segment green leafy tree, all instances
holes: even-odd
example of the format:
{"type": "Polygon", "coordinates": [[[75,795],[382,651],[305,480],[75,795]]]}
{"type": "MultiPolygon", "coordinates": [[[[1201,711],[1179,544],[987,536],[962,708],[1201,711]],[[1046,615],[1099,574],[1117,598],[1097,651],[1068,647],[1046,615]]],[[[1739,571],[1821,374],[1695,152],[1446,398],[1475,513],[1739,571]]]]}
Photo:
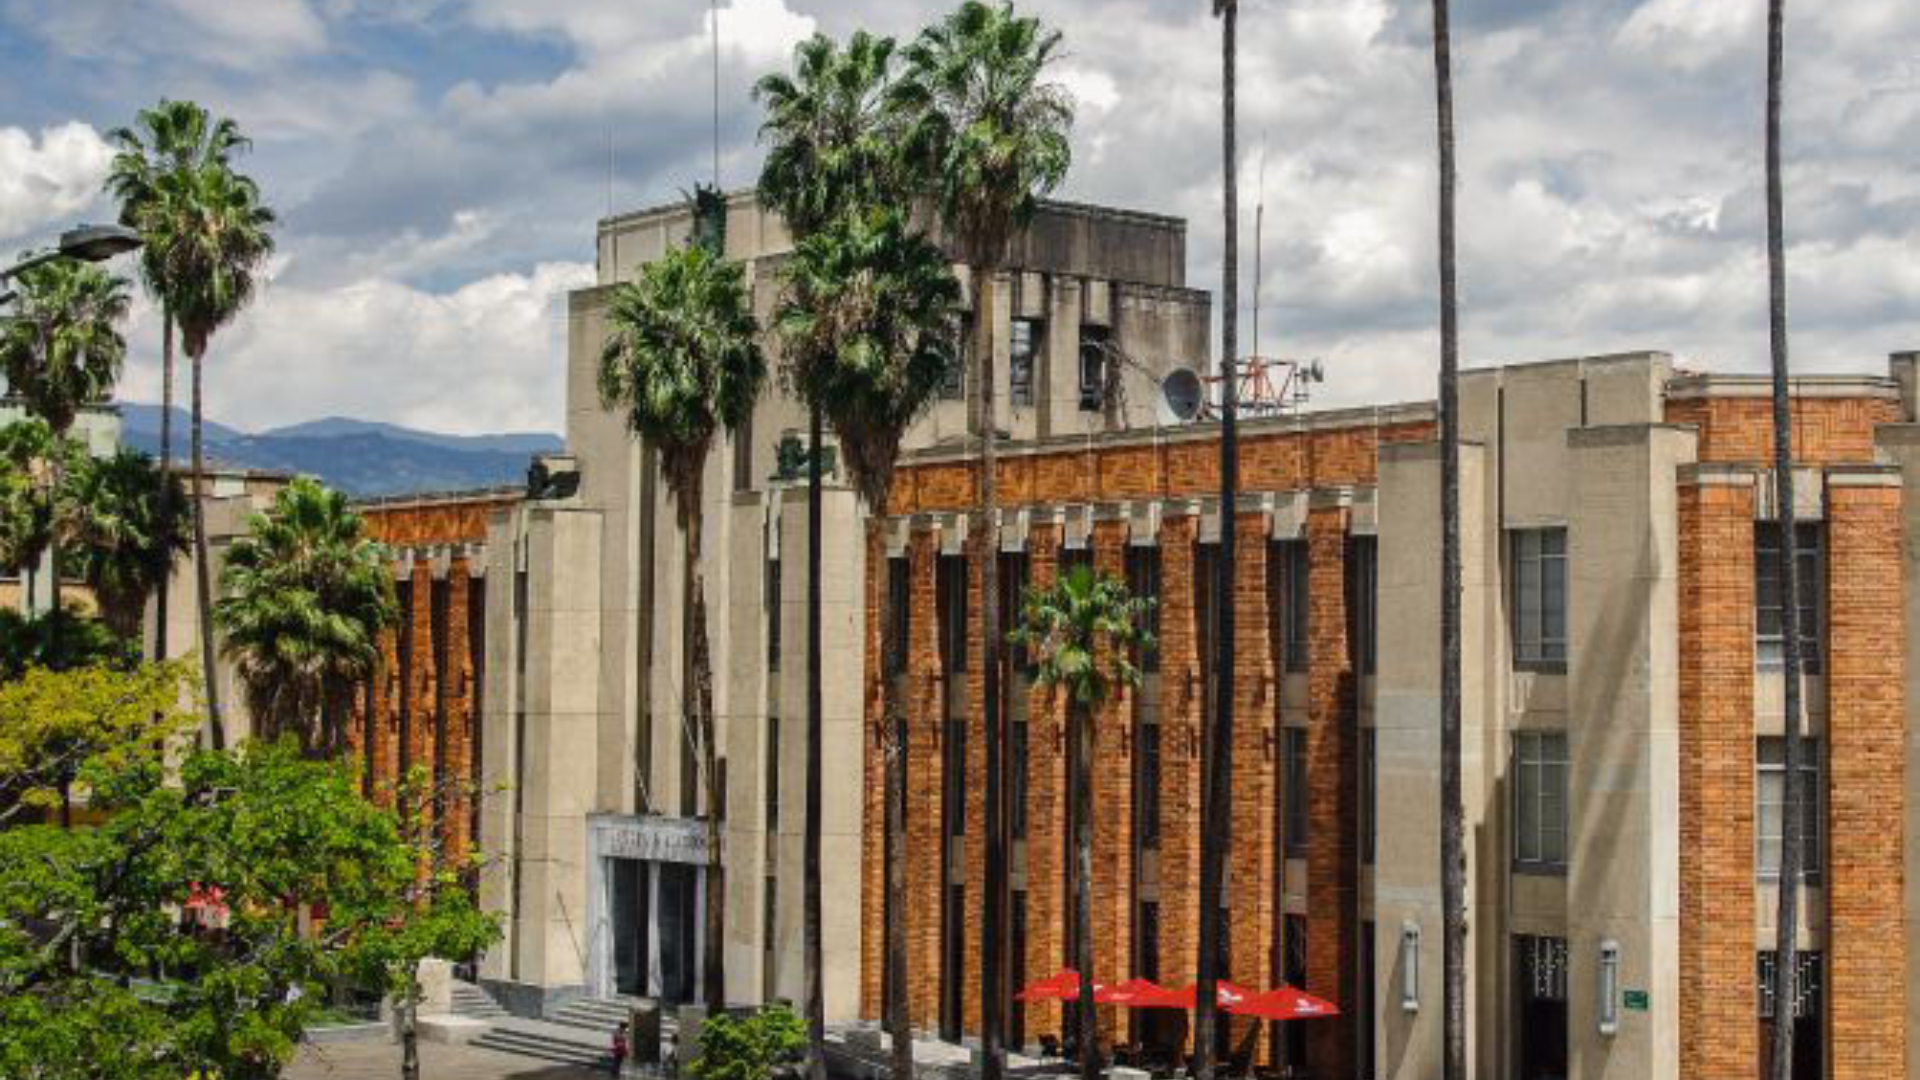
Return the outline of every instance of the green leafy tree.
{"type": "Polygon", "coordinates": [[[291,744],[248,743],[234,751],[194,751],[168,768],[154,752],[138,760],[90,765],[81,775],[106,819],[95,829],[70,831],[32,825],[0,831],[0,1075],[37,1080],[90,1080],[100,1076],[177,1079],[196,1075],[233,1080],[276,1077],[319,1011],[327,988],[356,980],[371,988],[406,987],[419,956],[428,952],[460,958],[498,935],[492,918],[475,910],[454,872],[425,872],[434,858],[408,820],[363,798],[350,766],[303,759],[291,744]]]}
{"type": "MultiPolygon", "coordinates": [[[[980,440],[977,520],[973,533],[982,552],[997,552],[997,477],[993,297],[1010,239],[1031,220],[1040,200],[1063,184],[1071,163],[1072,100],[1064,87],[1048,78],[1060,52],[1061,36],[1034,18],[1017,14],[1011,2],[992,4],[969,0],[942,21],[924,31],[906,51],[906,72],[889,103],[911,122],[908,149],[922,166],[943,224],[970,270],[975,366],[970,385],[970,417],[980,440]]],[[[1009,857],[1001,763],[1005,742],[997,687],[1001,678],[998,635],[987,634],[981,660],[985,674],[988,775],[986,836],[987,900],[982,929],[985,1080],[1001,1080],[1005,1070],[1003,1026],[1009,1003],[1007,937],[1009,857]]],[[[998,626],[998,561],[991,556],[981,559],[983,625],[998,626]]]]}
{"type": "Polygon", "coordinates": [[[741,266],[727,263],[711,246],[692,244],[676,248],[642,268],[637,280],[619,286],[612,296],[598,382],[604,406],[624,413],[629,431],[657,452],[683,535],[687,571],[683,576],[684,731],[699,746],[709,844],[706,903],[705,987],[715,1012],[724,1005],[723,908],[717,750],[712,711],[712,679],[701,563],[703,475],[711,446],[722,429],[736,430],[748,421],[767,374],[741,266]]]}
{"type": "Polygon", "coordinates": [[[688,1069],[699,1080],[770,1080],[777,1068],[794,1062],[808,1046],[808,1038],[803,1021],[788,1008],[773,1006],[745,1016],[721,1014],[707,1018],[701,1025],[696,1054],[688,1069]]]}
{"type": "Polygon", "coordinates": [[[379,660],[378,634],[397,620],[398,610],[386,548],[366,536],[363,519],[351,511],[343,495],[303,476],[278,492],[270,511],[250,517],[246,534],[231,544],[225,563],[214,619],[225,637],[224,652],[236,663],[250,713],[264,738],[294,735],[305,752],[331,758],[344,752],[353,688],[373,675],[379,660]]]}
{"type": "MultiPolygon", "coordinates": [[[[176,665],[123,665],[124,671],[100,664],[62,671],[41,667],[5,672],[0,685],[0,828],[13,823],[26,813],[59,808],[63,825],[70,825],[73,783],[89,767],[118,767],[150,754],[153,743],[178,733],[189,720],[179,704],[187,697],[187,673],[176,665]]],[[[19,616],[0,611],[0,624],[19,616]]]]}
{"type": "Polygon", "coordinates": [[[1008,635],[1010,644],[1030,649],[1036,659],[1035,684],[1065,694],[1069,705],[1071,758],[1070,780],[1075,864],[1072,879],[1075,907],[1074,963],[1081,976],[1077,1006],[1082,1074],[1087,1080],[1097,1080],[1102,1071],[1095,1015],[1091,925],[1092,843],[1091,757],[1094,719],[1119,690],[1140,684],[1140,673],[1132,660],[1138,651],[1155,647],[1151,636],[1143,628],[1153,601],[1132,597],[1123,581],[1082,564],[1074,566],[1049,586],[1026,591],[1019,625],[1008,635]]]}
{"type": "Polygon", "coordinates": [[[0,569],[19,575],[35,566],[53,539],[56,486],[55,459],[65,460],[61,472],[70,471],[85,451],[71,440],[56,438],[44,420],[30,418],[0,427],[0,569]]]}
{"type": "MultiPolygon", "coordinates": [[[[126,344],[117,327],[128,314],[128,282],[91,264],[60,258],[20,274],[18,311],[0,325],[0,370],[5,372],[9,393],[21,400],[30,413],[44,421],[55,441],[64,441],[84,407],[110,401],[124,361],[126,344]]],[[[52,580],[53,607],[60,607],[60,537],[54,533],[47,548],[54,553],[52,580]]],[[[60,489],[68,463],[64,454],[53,453],[49,462],[52,489],[60,489]]]]}
{"type": "MultiPolygon", "coordinates": [[[[163,343],[162,393],[158,455],[163,468],[171,471],[174,461],[172,438],[173,391],[175,360],[175,324],[170,299],[174,287],[165,249],[144,234],[162,201],[159,178],[170,175],[177,178],[200,168],[228,166],[232,156],[251,147],[233,120],[214,116],[195,102],[162,99],[155,107],[139,111],[134,126],[114,129],[108,137],[117,150],[104,187],[120,205],[120,224],[141,231],[147,242],[140,254],[140,276],[148,294],[161,304],[163,343]]],[[[156,633],[153,657],[165,658],[169,600],[169,578],[161,578],[156,594],[156,633]]],[[[176,502],[164,508],[170,520],[180,504],[176,502]]]]}
{"type": "MultiPolygon", "coordinates": [[[[162,290],[162,301],[181,333],[181,343],[191,363],[192,509],[200,640],[210,734],[216,748],[226,744],[216,681],[212,575],[205,532],[203,429],[204,362],[212,336],[238,316],[254,296],[263,264],[274,248],[271,231],[276,215],[264,204],[255,181],[232,170],[224,153],[186,168],[172,168],[156,174],[136,213],[146,248],[142,266],[157,268],[148,278],[162,290]]],[[[227,133],[240,146],[237,132],[227,133]]]]}
{"type": "Polygon", "coordinates": [[[185,500],[179,479],[146,454],[123,448],[108,457],[81,456],[59,498],[60,532],[69,548],[71,564],[91,589],[103,619],[113,631],[129,641],[137,642],[147,601],[169,577],[177,559],[189,549],[190,535],[185,521],[171,510],[185,500]]]}
{"type": "Polygon", "coordinates": [[[0,609],[0,680],[18,679],[33,669],[67,671],[99,665],[127,668],[140,660],[137,641],[119,636],[101,620],[85,615],[70,605],[57,610],[30,614],[13,609],[0,609]]]}

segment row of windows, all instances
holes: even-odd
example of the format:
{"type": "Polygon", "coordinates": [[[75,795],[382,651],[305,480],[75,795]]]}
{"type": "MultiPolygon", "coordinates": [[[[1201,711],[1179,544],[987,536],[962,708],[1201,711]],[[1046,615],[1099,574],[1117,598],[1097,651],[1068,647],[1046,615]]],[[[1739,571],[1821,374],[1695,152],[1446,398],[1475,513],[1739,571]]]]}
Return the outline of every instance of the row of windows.
{"type": "MultiPolygon", "coordinates": [[[[1011,320],[1007,361],[1007,395],[1011,406],[1030,409],[1035,403],[1035,375],[1046,339],[1045,323],[1040,320],[1022,318],[1011,320]]],[[[1111,331],[1104,327],[1083,325],[1080,330],[1078,405],[1082,412],[1099,412],[1111,393],[1110,383],[1118,374],[1118,367],[1112,356],[1111,331]]],[[[948,369],[941,388],[941,397],[959,401],[965,397],[966,375],[974,351],[971,316],[960,316],[957,331],[961,336],[960,361],[948,369]]]]}
{"type": "MultiPolygon", "coordinates": [[[[1523,670],[1564,671],[1568,655],[1567,620],[1567,532],[1564,528],[1511,530],[1508,545],[1512,647],[1514,667],[1523,670]]],[[[1754,535],[1756,662],[1760,668],[1777,670],[1784,665],[1784,615],[1780,599],[1780,531],[1777,524],[1756,524],[1754,535]]],[[[1822,654],[1823,531],[1818,524],[1802,524],[1796,527],[1797,604],[1804,672],[1818,674],[1822,654]]]]}

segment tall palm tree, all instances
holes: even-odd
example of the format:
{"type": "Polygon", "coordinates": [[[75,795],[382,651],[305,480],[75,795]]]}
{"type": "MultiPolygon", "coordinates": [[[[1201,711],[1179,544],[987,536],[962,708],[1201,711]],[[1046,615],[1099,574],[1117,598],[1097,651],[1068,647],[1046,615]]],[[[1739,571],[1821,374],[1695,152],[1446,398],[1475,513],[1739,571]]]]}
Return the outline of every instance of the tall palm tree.
{"type": "Polygon", "coordinates": [[[177,559],[189,549],[190,533],[185,522],[170,510],[185,500],[180,480],[149,456],[123,447],[110,457],[80,456],[60,499],[61,532],[70,546],[76,569],[92,590],[105,623],[122,638],[137,645],[147,601],[165,581],[177,559]]]}
{"type": "Polygon", "coordinates": [[[1154,640],[1143,628],[1152,600],[1133,598],[1123,581],[1082,564],[1074,567],[1047,588],[1027,591],[1019,624],[1009,636],[1009,644],[1031,648],[1037,658],[1035,683],[1067,694],[1072,726],[1071,807],[1075,861],[1072,877],[1076,925],[1074,965],[1081,976],[1077,1001],[1082,1080],[1098,1080],[1102,1071],[1096,1031],[1092,945],[1091,753],[1094,718],[1117,690],[1140,684],[1140,673],[1131,661],[1137,650],[1152,649],[1154,640]]]}
{"type": "Polygon", "coordinates": [[[54,462],[57,456],[65,457],[68,471],[76,467],[84,451],[72,439],[56,439],[43,419],[29,418],[0,427],[0,571],[22,575],[39,562],[52,538],[55,522],[56,491],[54,483],[54,462]]]}
{"type": "MultiPolygon", "coordinates": [[[[846,292],[864,270],[863,253],[890,260],[903,252],[904,234],[896,228],[878,253],[846,235],[876,207],[901,206],[911,197],[904,160],[898,149],[899,117],[886,107],[892,87],[896,42],[860,31],[842,49],[830,38],[818,34],[796,47],[793,74],[773,73],[757,82],[754,95],[768,110],[760,131],[769,148],[758,186],[762,204],[778,211],[801,244],[779,320],[785,338],[789,380],[808,403],[810,423],[807,608],[807,742],[803,925],[810,1080],[825,1080],[821,868],[822,702],[820,641],[821,447],[825,409],[836,408],[835,426],[859,428],[851,441],[842,433],[843,449],[866,437],[865,416],[844,411],[845,397],[811,392],[820,366],[844,366],[861,381],[850,390],[854,398],[878,398],[880,426],[899,413],[917,414],[919,387],[891,365],[894,353],[882,354],[880,367],[841,365],[833,322],[845,308],[846,292]],[[813,241],[834,222],[843,222],[841,241],[813,241]]],[[[873,487],[878,471],[857,460],[850,465],[856,481],[873,495],[867,501],[877,529],[898,446],[897,432],[884,459],[885,485],[873,487]]],[[[889,768],[887,805],[895,805],[895,787],[904,793],[904,768],[889,768]]],[[[882,717],[891,717],[889,682],[881,679],[882,717]]],[[[888,865],[898,865],[890,832],[888,865]]],[[[886,626],[884,590],[877,625],[886,626]]],[[[911,1070],[910,1043],[905,1043],[905,1068],[911,1070]]],[[[878,312],[871,306],[857,314],[870,318],[878,312]]],[[[848,330],[860,332],[859,317],[848,330]]]]}
{"type": "Polygon", "coordinates": [[[205,464],[202,445],[204,361],[213,334],[236,318],[253,297],[264,262],[273,250],[274,212],[263,203],[257,184],[222,161],[211,161],[189,169],[170,171],[156,177],[152,198],[138,216],[148,253],[142,257],[163,269],[158,279],[191,365],[192,506],[200,643],[211,740],[216,749],[226,745],[216,678],[211,569],[205,530],[204,490],[205,464]]]}
{"type": "Polygon", "coordinates": [[[1784,673],[1784,799],[1773,998],[1775,1006],[1771,1045],[1771,1080],[1791,1080],[1794,1057],[1794,1004],[1797,1000],[1797,934],[1800,885],[1804,860],[1803,805],[1808,797],[1802,775],[1801,705],[1802,645],[1798,614],[1798,564],[1795,519],[1786,288],[1784,201],[1781,168],[1781,116],[1784,70],[1784,0],[1769,0],[1765,167],[1767,191],[1767,242],[1773,438],[1779,536],[1779,602],[1782,618],[1784,673]]]}
{"type": "Polygon", "coordinates": [[[727,263],[715,247],[696,243],[676,248],[642,268],[638,278],[615,289],[608,313],[608,337],[602,352],[598,383],[604,406],[624,411],[630,432],[657,450],[684,540],[683,611],[686,730],[700,745],[709,844],[706,889],[705,987],[709,1006],[717,1012],[724,1004],[723,907],[720,856],[720,797],[701,555],[703,475],[711,445],[722,428],[735,431],[748,421],[765,379],[766,370],[741,266],[727,263]]]}
{"type": "MultiPolygon", "coordinates": [[[[30,413],[44,420],[56,443],[65,441],[83,407],[109,401],[122,370],[126,346],[118,327],[128,313],[128,282],[88,263],[60,259],[25,272],[18,277],[18,312],[0,327],[0,371],[5,373],[10,394],[20,399],[30,413]]],[[[51,573],[52,607],[57,610],[61,603],[60,539],[56,530],[47,547],[53,554],[51,573]]],[[[64,487],[68,455],[54,452],[50,460],[51,491],[64,487]]]]}
{"type": "MultiPolygon", "coordinates": [[[[146,233],[147,215],[160,203],[159,180],[162,175],[180,175],[203,167],[228,165],[232,155],[251,147],[232,119],[217,118],[195,102],[162,99],[155,107],[139,111],[134,126],[115,128],[108,137],[117,149],[104,188],[120,205],[120,224],[146,233]]],[[[172,431],[175,324],[169,298],[172,287],[164,252],[149,242],[142,250],[139,273],[148,294],[160,302],[163,319],[163,363],[159,447],[161,468],[173,469],[172,431]]],[[[156,593],[156,630],[152,656],[158,660],[166,657],[170,572],[161,578],[156,593]]],[[[175,515],[178,503],[164,505],[163,513],[175,515]]]]}
{"type": "Polygon", "coordinates": [[[221,594],[213,613],[224,638],[223,653],[235,662],[249,710],[264,737],[295,733],[305,754],[333,759],[345,750],[353,688],[373,674],[379,660],[379,634],[397,621],[399,611],[385,547],[367,536],[363,519],[349,508],[345,496],[303,476],[278,492],[268,513],[251,515],[246,534],[232,544],[221,573],[221,594]]]}
{"type": "Polygon", "coordinates": [[[894,108],[916,119],[910,148],[928,163],[933,198],[945,227],[970,270],[975,362],[969,409],[981,445],[976,528],[982,557],[984,712],[987,750],[986,897],[982,954],[984,1079],[999,1080],[1005,1075],[1004,1023],[1008,1002],[1008,818],[1002,764],[1006,740],[1000,699],[997,492],[993,293],[1010,238],[1030,220],[1041,200],[1063,184],[1071,163],[1072,97],[1048,76],[1061,51],[1061,35],[1034,18],[1017,14],[1010,0],[997,4],[968,0],[946,18],[923,31],[906,53],[907,70],[894,97],[894,108]]]}
{"type": "Polygon", "coordinates": [[[1439,204],[1438,240],[1441,358],[1439,383],[1442,456],[1442,530],[1440,728],[1440,827],[1443,960],[1443,1077],[1447,1080],[1463,1080],[1467,1077],[1465,996],[1466,980],[1465,862],[1461,767],[1461,572],[1458,386],[1458,318],[1456,276],[1455,207],[1456,172],[1448,0],[1433,0],[1433,41],[1435,68],[1439,204]]]}

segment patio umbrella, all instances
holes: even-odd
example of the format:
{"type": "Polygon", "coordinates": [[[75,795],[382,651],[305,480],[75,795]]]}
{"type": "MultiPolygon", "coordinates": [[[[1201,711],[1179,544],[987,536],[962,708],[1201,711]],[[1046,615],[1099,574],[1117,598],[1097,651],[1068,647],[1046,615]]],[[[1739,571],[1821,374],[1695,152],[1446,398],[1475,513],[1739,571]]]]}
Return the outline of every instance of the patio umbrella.
{"type": "MultiPolygon", "coordinates": [[[[1231,1011],[1242,1002],[1252,998],[1252,993],[1244,988],[1223,979],[1216,981],[1216,994],[1218,1003],[1221,1008],[1231,1011]]],[[[1197,993],[1195,985],[1189,985],[1178,990],[1167,992],[1165,1006],[1156,1000],[1150,1007],[1177,1007],[1191,1010],[1197,1006],[1197,993]]]]}
{"type": "Polygon", "coordinates": [[[1151,981],[1143,978],[1134,978],[1110,987],[1097,987],[1095,998],[1096,1004],[1144,1008],[1161,1007],[1168,995],[1168,991],[1151,981]]]}
{"type": "MultiPolygon", "coordinates": [[[[1080,976],[1074,969],[1064,969],[1056,974],[1028,985],[1015,995],[1015,1001],[1032,1002],[1053,1000],[1064,1001],[1076,1000],[1080,992],[1080,976]]],[[[1105,989],[1101,984],[1095,983],[1096,998],[1105,989]]]]}
{"type": "Polygon", "coordinates": [[[1284,1021],[1322,1018],[1339,1015],[1340,1010],[1332,1003],[1304,992],[1295,987],[1283,986],[1249,998],[1228,1007],[1228,1012],[1265,1020],[1284,1021]]]}

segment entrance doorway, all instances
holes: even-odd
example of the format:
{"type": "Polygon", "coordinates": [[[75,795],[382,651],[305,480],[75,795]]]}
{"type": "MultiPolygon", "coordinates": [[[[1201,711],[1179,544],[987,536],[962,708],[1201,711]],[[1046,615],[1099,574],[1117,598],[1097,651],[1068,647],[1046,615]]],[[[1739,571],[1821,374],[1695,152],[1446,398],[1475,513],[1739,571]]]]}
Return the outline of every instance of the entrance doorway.
{"type": "Polygon", "coordinates": [[[1524,935],[1515,938],[1517,998],[1515,1016],[1517,1080],[1564,1080],[1568,1075],[1568,1019],[1567,986],[1568,948],[1566,939],[1524,935]]]}
{"type": "Polygon", "coordinates": [[[655,862],[616,857],[606,859],[612,944],[612,989],[620,995],[656,998],[667,1004],[692,1003],[698,999],[702,936],[701,913],[701,867],[676,862],[655,862]]]}
{"type": "MultiPolygon", "coordinates": [[[[1793,1062],[1792,1075],[1795,1080],[1823,1080],[1824,1070],[1823,1006],[1822,983],[1823,955],[1816,952],[1798,952],[1797,996],[1794,1006],[1793,1062]]],[[[1777,953],[1768,951],[1758,955],[1758,984],[1760,1008],[1758,1041],[1761,1070],[1758,1075],[1763,1078],[1771,1075],[1773,1026],[1776,1008],[1773,985],[1777,963],[1777,953]]]]}

